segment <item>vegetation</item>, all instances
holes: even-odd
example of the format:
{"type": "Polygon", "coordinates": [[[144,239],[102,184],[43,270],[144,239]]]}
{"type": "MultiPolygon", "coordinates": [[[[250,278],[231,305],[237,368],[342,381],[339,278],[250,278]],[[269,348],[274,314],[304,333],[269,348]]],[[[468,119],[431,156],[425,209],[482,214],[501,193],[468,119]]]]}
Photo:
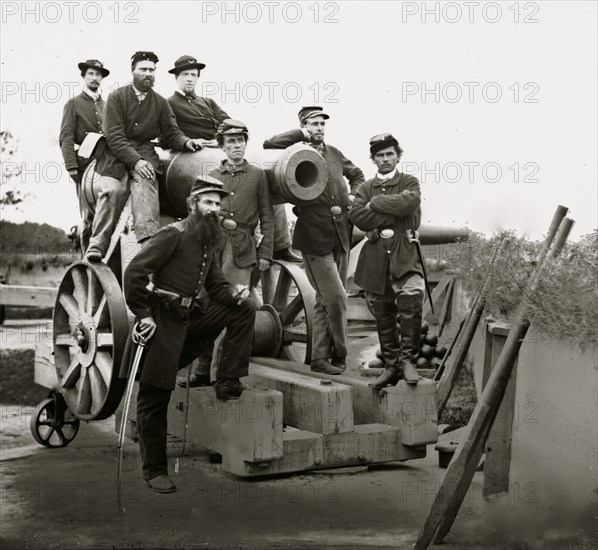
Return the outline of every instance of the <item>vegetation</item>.
{"type": "MultiPolygon", "coordinates": [[[[562,340],[582,348],[595,341],[598,334],[598,315],[597,300],[598,278],[598,229],[592,233],[584,236],[579,242],[567,244],[558,258],[551,260],[535,295],[531,299],[528,317],[539,338],[562,340]]],[[[480,288],[493,254],[502,238],[508,238],[507,251],[496,262],[490,274],[491,283],[486,294],[487,312],[499,320],[510,321],[524,296],[525,286],[535,266],[542,243],[530,241],[511,232],[501,232],[488,239],[476,233],[469,242],[454,245],[460,253],[452,255],[450,266],[463,281],[466,290],[472,294],[480,288]]]]}

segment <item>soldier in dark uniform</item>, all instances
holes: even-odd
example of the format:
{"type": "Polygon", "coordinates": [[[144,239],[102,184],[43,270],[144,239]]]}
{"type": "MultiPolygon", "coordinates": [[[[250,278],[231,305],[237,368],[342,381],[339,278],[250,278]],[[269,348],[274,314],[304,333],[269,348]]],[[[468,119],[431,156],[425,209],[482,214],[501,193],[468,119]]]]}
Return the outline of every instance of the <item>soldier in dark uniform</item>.
{"type": "Polygon", "coordinates": [[[218,257],[224,238],[218,215],[222,198],[228,195],[219,181],[208,176],[199,176],[193,186],[188,200],[189,216],[185,219],[162,228],[155,233],[127,267],[124,279],[125,297],[129,307],[139,320],[139,331],[149,342],[145,351],[137,401],[137,419],[144,480],[158,492],[171,492],[177,489],[168,477],[166,453],[167,408],[175,383],[177,371],[199,356],[226,327],[226,332],[215,385],[216,396],[223,400],[239,398],[244,388],[238,378],[247,376],[255,318],[255,305],[248,299],[249,289],[243,285],[233,286],[226,281],[219,266],[218,257]]]}
{"type": "Polygon", "coordinates": [[[85,85],[81,94],[70,99],[64,107],[59,140],[59,144],[63,156],[65,167],[76,186],[76,190],[79,201],[79,206],[82,219],[80,230],[81,247],[82,251],[86,250],[91,233],[93,214],[87,207],[81,196],[81,182],[83,173],[92,160],[79,157],[76,151],[88,133],[101,133],[103,121],[105,103],[100,94],[100,85],[102,80],[110,74],[100,61],[92,59],[77,64],[85,85]]]}
{"type": "Polygon", "coordinates": [[[101,189],[96,208],[92,235],[86,256],[89,261],[99,262],[107,252],[113,231],[130,192],[135,237],[139,243],[150,237],[159,227],[159,202],[157,173],[161,173],[162,167],[151,140],[161,135],[164,143],[173,149],[195,151],[201,144],[181,133],[167,100],[153,91],[157,56],[152,52],[141,51],[133,54],[131,61],[132,83],[121,87],[109,94],[106,104],[104,126],[107,146],[97,163],[96,172],[101,176],[99,182],[101,189]]]}
{"type": "Polygon", "coordinates": [[[390,133],[374,136],[370,141],[370,155],[378,170],[377,175],[359,186],[349,217],[356,226],[367,232],[368,240],[361,251],[354,278],[356,284],[365,290],[376,319],[379,339],[386,370],[372,385],[377,389],[396,384],[401,378],[411,384],[417,384],[419,377],[414,364],[419,353],[424,289],[423,269],[418,257],[415,245],[409,242],[406,232],[418,230],[421,218],[421,198],[419,182],[414,176],[398,172],[396,167],[403,152],[398,142],[390,133]],[[397,328],[397,316],[400,324],[400,341],[397,328]]]}
{"type": "MultiPolygon", "coordinates": [[[[174,113],[181,131],[190,137],[198,139],[205,146],[217,147],[216,136],[218,127],[226,119],[230,118],[226,112],[211,98],[206,98],[196,95],[195,90],[201,70],[205,68],[205,64],[198,62],[196,58],[188,55],[183,55],[175,61],[174,66],[169,72],[175,76],[178,88],[168,101],[174,113]]],[[[274,232],[274,247],[273,255],[274,259],[296,262],[301,262],[301,258],[291,250],[291,238],[284,204],[273,205],[275,227],[274,232]]]]}
{"type": "Polygon", "coordinates": [[[299,113],[300,128],[277,135],[263,143],[265,149],[283,149],[295,143],[305,141],[321,153],[328,167],[328,181],[322,195],[310,205],[296,208],[298,217],[294,232],[293,247],[302,252],[307,276],[316,293],[313,323],[313,334],[311,367],[313,371],[334,374],[342,373],[346,365],[346,308],[347,304],[346,285],[348,256],[350,248],[350,236],[348,212],[355,190],[364,180],[362,171],[334,147],[324,142],[325,126],[328,115],[324,113],[321,107],[302,107],[299,113]],[[348,179],[352,195],[348,191],[344,176],[348,179]]]}

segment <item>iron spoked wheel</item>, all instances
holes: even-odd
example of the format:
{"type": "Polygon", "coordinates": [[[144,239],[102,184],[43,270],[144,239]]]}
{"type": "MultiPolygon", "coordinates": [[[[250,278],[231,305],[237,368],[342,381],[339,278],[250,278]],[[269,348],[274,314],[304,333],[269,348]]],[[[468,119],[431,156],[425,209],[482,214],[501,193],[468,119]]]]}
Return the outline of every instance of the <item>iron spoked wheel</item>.
{"type": "Polygon", "coordinates": [[[30,430],[32,435],[36,442],[50,448],[57,448],[64,447],[70,443],[76,436],[79,430],[80,420],[74,416],[67,406],[63,398],[58,394],[43,401],[38,404],[30,420],[30,430]]]}
{"type": "Polygon", "coordinates": [[[274,260],[274,264],[278,269],[278,275],[275,275],[274,296],[271,304],[278,313],[282,326],[282,350],[287,359],[308,364],[311,360],[312,336],[312,329],[315,301],[315,292],[303,270],[295,263],[274,260]],[[299,346],[293,346],[294,343],[305,343],[305,354],[299,350],[299,346]]]}
{"type": "Polygon", "coordinates": [[[126,307],[119,284],[109,267],[101,263],[96,264],[80,261],[71,265],[60,285],[54,312],[54,350],[55,364],[62,394],[68,407],[77,418],[88,421],[107,418],[117,409],[127,381],[119,378],[120,366],[128,334],[128,320],[126,307]]]}

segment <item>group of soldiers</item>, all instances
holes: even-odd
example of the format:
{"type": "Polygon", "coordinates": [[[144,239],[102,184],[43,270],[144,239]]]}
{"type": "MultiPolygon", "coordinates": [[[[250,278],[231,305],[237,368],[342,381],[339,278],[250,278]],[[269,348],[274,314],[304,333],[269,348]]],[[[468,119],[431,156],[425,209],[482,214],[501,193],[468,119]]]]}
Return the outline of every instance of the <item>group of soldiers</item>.
{"type": "Polygon", "coordinates": [[[194,91],[204,64],[185,54],[176,60],[172,69],[178,88],[167,100],[152,90],[158,58],[153,52],[139,51],[131,57],[132,83],[112,91],[104,103],[99,86],[109,72],[98,59],[78,64],[85,86],[82,93],[66,103],[59,140],[66,168],[77,187],[82,211],[81,242],[87,261],[98,262],[105,256],[114,228],[130,194],[135,235],[141,247],[124,273],[125,301],[138,320],[137,331],[148,343],[144,356],[137,400],[137,421],[144,479],[157,493],[177,490],[168,476],[166,453],[167,406],[176,383],[177,370],[193,362],[193,371],[186,382],[191,386],[213,386],[220,400],[237,399],[245,388],[239,379],[247,375],[257,306],[249,295],[252,272],[269,270],[273,259],[302,262],[315,294],[311,370],[331,375],[341,374],[347,366],[347,269],[351,238],[351,222],[366,232],[367,239],[359,258],[354,280],[365,292],[376,320],[385,371],[372,385],[377,391],[402,379],[413,385],[420,379],[414,365],[419,350],[424,290],[423,267],[409,235],[419,227],[421,198],[418,179],[396,170],[403,151],[391,133],[376,135],[369,142],[370,157],[377,168],[376,176],[366,182],[362,171],[324,139],[328,116],[319,105],[301,108],[298,127],[265,140],[263,148],[282,149],[304,141],[320,153],[328,168],[327,184],[321,196],[309,205],[294,208],[297,220],[291,241],[284,205],[272,206],[264,170],[244,159],[250,130],[242,122],[230,118],[213,100],[197,96],[194,91]],[[161,228],[157,174],[163,170],[151,140],[158,138],[160,147],[193,152],[204,147],[220,147],[227,157],[210,174],[197,174],[187,201],[188,217],[161,228]],[[85,210],[81,189],[82,176],[88,162],[75,153],[87,134],[100,132],[107,142],[96,163],[101,191],[94,214],[85,210]],[[217,355],[215,377],[209,373],[214,349],[217,355]]]}

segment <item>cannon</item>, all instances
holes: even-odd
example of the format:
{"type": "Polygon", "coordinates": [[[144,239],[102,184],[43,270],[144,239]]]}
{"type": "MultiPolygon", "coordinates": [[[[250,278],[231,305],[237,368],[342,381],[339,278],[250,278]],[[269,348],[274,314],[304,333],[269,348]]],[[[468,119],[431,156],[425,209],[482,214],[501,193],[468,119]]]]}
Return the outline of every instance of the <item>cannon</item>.
{"type": "MultiPolygon", "coordinates": [[[[116,411],[122,399],[127,379],[121,377],[121,364],[133,318],[127,308],[122,291],[122,272],[138,249],[131,220],[130,208],[127,203],[118,222],[107,254],[102,263],[75,262],[68,269],[58,289],[54,311],[52,343],[44,361],[36,361],[36,369],[45,369],[46,375],[39,375],[36,381],[52,389],[53,400],[43,401],[32,419],[31,427],[35,440],[47,446],[65,446],[75,437],[79,420],[91,421],[105,419],[116,411]],[[61,432],[57,444],[43,434],[48,426],[61,432]],[[71,427],[70,438],[62,433],[67,426],[71,427]]],[[[257,314],[252,356],[288,359],[295,362],[287,365],[309,364],[311,353],[311,333],[315,293],[300,265],[275,260],[267,278],[261,281],[263,304],[257,314]]],[[[261,151],[253,157],[248,153],[249,161],[258,163],[266,172],[270,189],[275,202],[304,205],[318,197],[326,185],[327,167],[320,154],[308,146],[297,145],[282,151],[261,151]]],[[[220,150],[205,149],[195,153],[174,153],[170,151],[159,151],[165,169],[159,179],[162,221],[166,223],[186,215],[186,197],[197,174],[211,171],[224,157],[220,150]]],[[[365,384],[356,384],[355,391],[367,406],[357,405],[356,420],[363,424],[382,421],[388,423],[383,413],[363,413],[362,409],[377,408],[379,402],[365,384]]],[[[92,208],[100,191],[97,185],[98,178],[92,162],[83,176],[83,193],[92,208]]],[[[447,228],[433,228],[429,238],[442,242],[451,242],[466,235],[447,228]]],[[[281,379],[276,384],[298,384],[312,395],[321,395],[318,383],[314,394],[313,382],[281,379]]],[[[356,231],[353,238],[358,240],[351,258],[356,261],[363,236],[356,231]]],[[[393,456],[413,458],[421,456],[421,449],[393,456]]],[[[430,388],[422,386],[422,399],[430,399],[430,388]]],[[[264,382],[263,372],[259,378],[264,382]]]]}

